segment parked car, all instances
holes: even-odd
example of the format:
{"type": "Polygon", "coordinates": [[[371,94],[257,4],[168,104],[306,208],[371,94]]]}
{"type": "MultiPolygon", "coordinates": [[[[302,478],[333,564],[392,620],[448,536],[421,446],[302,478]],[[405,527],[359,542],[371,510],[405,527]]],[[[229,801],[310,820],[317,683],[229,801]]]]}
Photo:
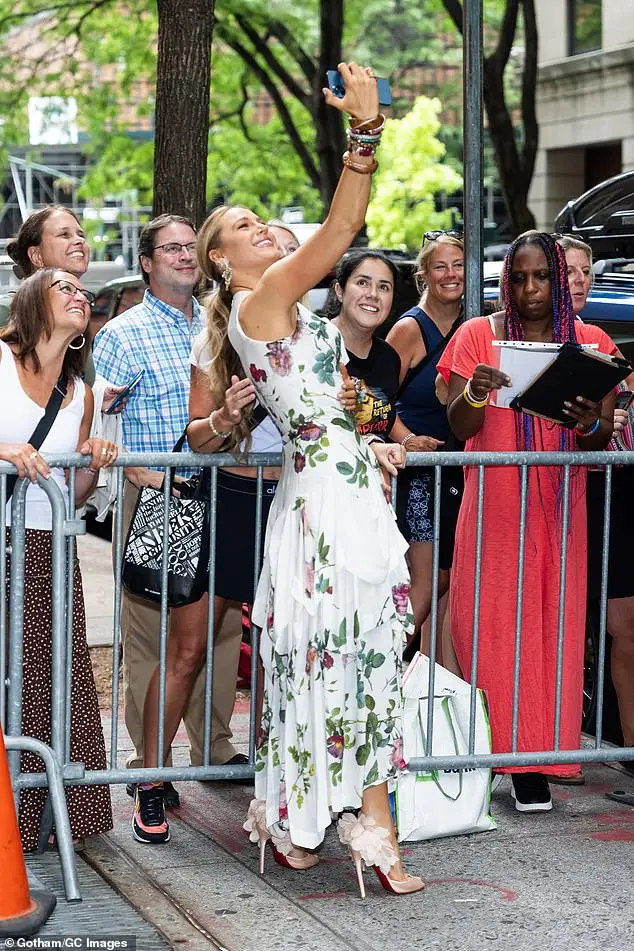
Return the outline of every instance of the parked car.
{"type": "Polygon", "coordinates": [[[142,301],[146,286],[140,274],[119,278],[109,281],[97,292],[95,303],[92,308],[90,325],[92,340],[107,321],[142,301]]]}

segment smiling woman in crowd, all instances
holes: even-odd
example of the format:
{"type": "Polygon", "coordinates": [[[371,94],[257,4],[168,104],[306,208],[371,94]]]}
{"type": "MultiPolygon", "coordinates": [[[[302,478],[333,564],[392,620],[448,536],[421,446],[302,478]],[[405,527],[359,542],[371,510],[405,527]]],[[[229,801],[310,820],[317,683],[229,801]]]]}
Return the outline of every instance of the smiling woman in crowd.
{"type": "MultiPolygon", "coordinates": [[[[392,437],[410,452],[434,451],[446,448],[450,433],[446,410],[437,398],[435,389],[436,367],[444,348],[463,319],[462,298],[464,287],[464,253],[462,240],[454,233],[428,232],[418,256],[416,275],[421,295],[420,303],[402,315],[388,334],[387,341],[398,353],[401,363],[401,387],[397,407],[400,422],[392,437]]],[[[409,543],[409,560],[412,588],[410,593],[418,630],[429,616],[431,605],[434,508],[433,468],[408,468],[399,479],[399,523],[409,543]]],[[[448,506],[441,506],[442,519],[439,583],[439,597],[447,590],[452,557],[455,516],[447,520],[448,506]]],[[[461,492],[461,472],[452,469],[443,471],[444,482],[454,479],[456,492],[461,492]]],[[[428,639],[424,638],[423,649],[429,651],[428,639]]]]}
{"type": "MultiPolygon", "coordinates": [[[[91,457],[90,468],[76,471],[76,500],[79,505],[93,492],[99,469],[117,459],[117,447],[111,442],[88,437],[93,415],[93,396],[82,378],[90,343],[88,329],[91,296],[71,272],[43,268],[26,279],[12,298],[9,323],[0,338],[0,402],[12,412],[3,412],[0,424],[0,458],[16,465],[19,476],[33,481],[26,494],[26,553],[24,599],[22,734],[51,743],[52,522],[49,498],[36,483],[38,474],[55,482],[67,501],[69,496],[62,469],[50,469],[41,454],[29,442],[44,414],[53,390],[64,396],[40,451],[65,455],[77,451],[91,457]]],[[[86,639],[84,601],[78,559],[72,568],[74,581],[70,742],[70,759],[92,769],[106,769],[105,748],[93,675],[86,639]]],[[[65,788],[71,828],[75,840],[112,827],[109,789],[105,786],[74,786],[65,788]]],[[[24,789],[20,795],[19,825],[24,851],[36,848],[41,815],[47,796],[47,789],[24,789]]],[[[22,755],[22,769],[26,772],[40,772],[42,762],[31,753],[22,755]]],[[[7,504],[7,525],[11,519],[11,500],[7,504]]]]}

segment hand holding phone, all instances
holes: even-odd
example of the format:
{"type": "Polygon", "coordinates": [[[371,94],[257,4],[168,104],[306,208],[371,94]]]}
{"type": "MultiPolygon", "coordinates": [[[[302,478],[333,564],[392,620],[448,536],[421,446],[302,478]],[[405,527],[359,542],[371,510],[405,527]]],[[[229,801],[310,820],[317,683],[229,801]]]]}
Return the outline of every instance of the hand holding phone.
{"type": "MultiPolygon", "coordinates": [[[[336,70],[328,70],[326,74],[328,87],[333,94],[338,98],[343,98],[345,95],[345,85],[341,74],[336,70]]],[[[388,106],[392,104],[392,97],[389,84],[387,80],[382,78],[376,78],[379,99],[379,105],[388,106]]]]}
{"type": "Polygon", "coordinates": [[[128,398],[131,393],[139,383],[143,376],[145,371],[142,368],[129,383],[125,385],[121,392],[117,395],[108,409],[103,412],[107,415],[111,415],[115,413],[128,398]]]}

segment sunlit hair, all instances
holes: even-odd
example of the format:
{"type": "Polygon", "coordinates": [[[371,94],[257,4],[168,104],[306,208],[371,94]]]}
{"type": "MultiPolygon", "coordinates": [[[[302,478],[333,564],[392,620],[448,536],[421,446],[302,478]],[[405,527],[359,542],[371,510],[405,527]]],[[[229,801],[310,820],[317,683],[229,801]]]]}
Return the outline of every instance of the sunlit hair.
{"type": "MultiPolygon", "coordinates": [[[[552,340],[557,343],[577,342],[574,313],[570,294],[565,253],[563,249],[554,237],[545,233],[534,231],[529,231],[522,234],[512,243],[505,257],[502,278],[503,295],[505,314],[504,322],[505,338],[509,340],[525,340],[524,327],[515,298],[512,281],[513,263],[517,251],[525,247],[536,247],[544,252],[549,273],[551,286],[553,321],[552,340]]],[[[535,417],[518,412],[516,422],[518,441],[526,451],[535,449],[535,417]]],[[[573,449],[574,434],[569,430],[562,428],[561,437],[561,449],[573,449]]]]}
{"type": "Polygon", "coordinates": [[[28,250],[32,247],[38,247],[41,243],[44,226],[49,217],[56,212],[62,211],[67,213],[71,216],[81,225],[79,218],[71,208],[58,204],[51,204],[29,215],[22,224],[16,237],[7,244],[6,249],[7,254],[12,258],[16,266],[14,269],[17,277],[22,278],[32,275],[37,269],[28,255],[28,250]]]}
{"type": "Polygon", "coordinates": [[[393,285],[393,298],[391,307],[386,319],[389,319],[396,297],[396,293],[399,281],[399,273],[395,264],[381,251],[367,249],[356,249],[345,254],[338,264],[335,273],[335,277],[330,286],[323,311],[326,317],[333,319],[341,313],[342,303],[336,293],[337,284],[344,291],[350,278],[365,260],[376,260],[384,263],[391,273],[393,285]]]}
{"type": "MultiPolygon", "coordinates": [[[[51,290],[51,285],[65,272],[61,269],[43,268],[36,271],[21,283],[11,300],[9,322],[0,333],[1,339],[12,347],[19,362],[24,366],[30,361],[36,374],[40,372],[41,367],[35,348],[42,339],[49,340],[52,333],[51,293],[59,293],[55,289],[51,290]]],[[[63,362],[62,373],[67,384],[71,383],[74,378],[83,376],[87,358],[91,346],[89,328],[84,331],[85,343],[81,349],[67,348],[63,362]]],[[[74,275],[68,274],[70,284],[74,275]]]]}
{"type": "Polygon", "coordinates": [[[416,287],[421,295],[426,288],[425,275],[429,267],[431,259],[435,250],[442,245],[448,245],[458,248],[464,254],[464,245],[462,240],[454,235],[446,234],[442,234],[435,238],[424,241],[416,260],[416,269],[415,273],[416,287]]]}
{"type": "MultiPolygon", "coordinates": [[[[199,267],[206,278],[219,284],[204,300],[207,320],[207,340],[210,356],[210,364],[207,371],[209,378],[214,408],[222,406],[225,392],[231,386],[231,378],[234,374],[241,379],[245,378],[245,373],[239,358],[228,338],[228,325],[233,296],[232,292],[226,289],[223,279],[222,270],[210,257],[210,252],[220,248],[220,238],[223,221],[231,206],[223,205],[213,210],[200,229],[197,241],[197,258],[199,267]]],[[[235,451],[245,439],[248,452],[250,442],[252,409],[248,408],[243,411],[241,423],[234,427],[223,448],[227,451],[235,451]]]]}

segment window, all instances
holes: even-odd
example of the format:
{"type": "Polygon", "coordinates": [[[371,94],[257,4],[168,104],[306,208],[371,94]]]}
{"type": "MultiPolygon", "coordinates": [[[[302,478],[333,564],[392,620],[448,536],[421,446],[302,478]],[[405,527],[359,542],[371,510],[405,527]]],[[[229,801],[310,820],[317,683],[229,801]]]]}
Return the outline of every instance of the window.
{"type": "Polygon", "coordinates": [[[568,0],[569,56],[600,49],[602,45],[602,0],[568,0]]]}

